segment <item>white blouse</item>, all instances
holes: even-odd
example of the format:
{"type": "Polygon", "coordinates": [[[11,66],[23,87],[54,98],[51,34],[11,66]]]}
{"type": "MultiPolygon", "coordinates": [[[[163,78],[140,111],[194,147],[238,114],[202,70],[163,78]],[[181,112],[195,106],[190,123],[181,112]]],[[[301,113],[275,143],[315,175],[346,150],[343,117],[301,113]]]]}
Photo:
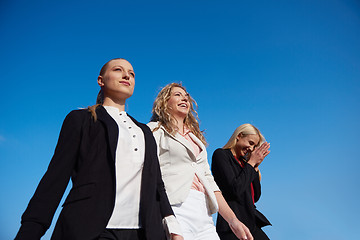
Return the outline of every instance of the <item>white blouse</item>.
{"type": "Polygon", "coordinates": [[[142,131],[127,115],[125,111],[120,112],[118,108],[109,106],[104,106],[109,115],[116,121],[119,131],[118,141],[116,149],[115,165],[116,169],[116,194],[114,210],[106,228],[118,229],[116,228],[137,229],[141,227],[139,220],[140,198],[141,181],[145,152],[145,144],[144,135],[142,131]]]}

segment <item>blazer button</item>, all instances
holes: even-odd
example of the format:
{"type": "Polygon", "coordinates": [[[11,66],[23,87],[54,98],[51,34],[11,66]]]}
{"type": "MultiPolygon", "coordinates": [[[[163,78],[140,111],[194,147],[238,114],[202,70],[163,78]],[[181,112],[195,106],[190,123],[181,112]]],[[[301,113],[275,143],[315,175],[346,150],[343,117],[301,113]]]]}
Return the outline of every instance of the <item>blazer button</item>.
{"type": "Polygon", "coordinates": [[[193,166],[191,167],[195,167],[196,165],[196,163],[194,162],[190,164],[193,166]]]}

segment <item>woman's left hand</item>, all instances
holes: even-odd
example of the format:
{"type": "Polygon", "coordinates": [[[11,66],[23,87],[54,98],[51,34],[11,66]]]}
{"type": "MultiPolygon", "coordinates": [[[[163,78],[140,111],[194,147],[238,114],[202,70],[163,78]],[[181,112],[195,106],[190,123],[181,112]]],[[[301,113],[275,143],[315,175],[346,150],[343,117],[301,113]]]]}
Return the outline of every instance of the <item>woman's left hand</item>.
{"type": "Polygon", "coordinates": [[[248,162],[251,166],[252,165],[256,170],[260,164],[261,164],[264,159],[270,152],[269,147],[270,149],[270,143],[266,142],[264,142],[260,147],[255,149],[251,154],[250,158],[248,162]]]}

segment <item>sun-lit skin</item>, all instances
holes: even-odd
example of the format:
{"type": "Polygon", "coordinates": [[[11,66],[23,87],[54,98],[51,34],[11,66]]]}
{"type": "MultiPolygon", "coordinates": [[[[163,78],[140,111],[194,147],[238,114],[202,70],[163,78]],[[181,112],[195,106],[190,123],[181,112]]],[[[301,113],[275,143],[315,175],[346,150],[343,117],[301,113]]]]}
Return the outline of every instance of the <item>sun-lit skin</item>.
{"type": "Polygon", "coordinates": [[[120,111],[124,111],[126,99],[132,96],[134,90],[135,82],[135,74],[132,65],[127,61],[123,59],[115,59],[110,62],[103,76],[98,76],[98,85],[102,88],[104,95],[104,100],[103,105],[108,106],[113,106],[119,108],[120,111]]]}
{"type": "Polygon", "coordinates": [[[269,147],[270,149],[270,143],[264,142],[260,147],[256,148],[254,147],[259,144],[260,138],[257,134],[253,134],[245,135],[239,134],[236,139],[237,140],[236,144],[231,150],[236,157],[238,158],[247,156],[249,157],[247,162],[252,166],[254,167],[256,171],[258,171],[258,167],[264,159],[270,152],[269,147]]]}
{"type": "Polygon", "coordinates": [[[242,136],[240,135],[236,137],[237,141],[235,146],[234,149],[236,153],[236,156],[240,156],[245,157],[246,155],[246,154],[250,153],[254,150],[256,145],[258,144],[260,140],[259,136],[255,134],[251,134],[251,135],[242,136]]]}
{"type": "Polygon", "coordinates": [[[183,89],[179,87],[174,87],[171,91],[171,95],[167,103],[169,113],[175,118],[177,122],[177,126],[180,132],[183,133],[183,124],[185,119],[189,112],[190,108],[190,104],[188,100],[188,93],[183,89]]]}

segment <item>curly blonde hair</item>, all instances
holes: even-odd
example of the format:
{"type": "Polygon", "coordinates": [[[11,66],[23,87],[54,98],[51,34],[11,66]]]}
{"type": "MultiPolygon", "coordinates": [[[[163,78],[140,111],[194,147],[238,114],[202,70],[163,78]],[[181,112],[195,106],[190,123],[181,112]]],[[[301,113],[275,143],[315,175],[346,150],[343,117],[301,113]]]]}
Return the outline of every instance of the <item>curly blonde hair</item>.
{"type": "MultiPolygon", "coordinates": [[[[174,87],[178,87],[183,89],[187,94],[186,88],[180,83],[170,83],[161,89],[156,98],[153,105],[151,121],[159,121],[159,125],[153,131],[158,130],[162,125],[170,134],[175,135],[177,128],[176,120],[170,113],[168,107],[168,101],[171,96],[171,92],[174,87]]],[[[190,106],[190,110],[184,121],[184,125],[205,145],[207,145],[205,138],[202,131],[200,131],[199,124],[198,119],[199,121],[198,115],[195,109],[197,106],[196,102],[188,93],[188,101],[190,106]]]]}

